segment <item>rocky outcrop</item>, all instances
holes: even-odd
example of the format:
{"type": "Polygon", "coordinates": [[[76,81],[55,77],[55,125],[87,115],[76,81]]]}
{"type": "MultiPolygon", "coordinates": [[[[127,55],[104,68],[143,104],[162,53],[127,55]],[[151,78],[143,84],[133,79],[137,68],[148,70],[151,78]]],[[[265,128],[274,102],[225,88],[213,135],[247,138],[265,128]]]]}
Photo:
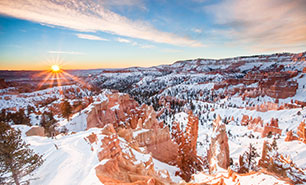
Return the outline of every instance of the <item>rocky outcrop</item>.
{"type": "Polygon", "coordinates": [[[273,98],[282,99],[288,98],[289,97],[293,97],[296,93],[296,91],[298,87],[298,83],[295,81],[276,81],[273,85],[268,88],[265,89],[265,94],[273,98]]]}
{"type": "Polygon", "coordinates": [[[214,84],[213,90],[225,89],[225,95],[233,95],[237,93],[243,97],[255,98],[259,96],[263,96],[266,95],[278,99],[283,99],[294,96],[298,87],[298,83],[295,81],[290,81],[290,79],[298,75],[298,71],[280,71],[284,66],[280,66],[273,71],[268,71],[252,70],[245,75],[242,79],[230,78],[222,81],[222,82],[214,84]],[[246,87],[249,85],[253,84],[258,83],[258,87],[246,87]],[[238,87],[232,87],[239,84],[242,84],[238,87]]]}
{"type": "Polygon", "coordinates": [[[291,130],[287,132],[286,135],[285,141],[288,142],[296,140],[298,140],[298,137],[295,135],[294,135],[292,130],[291,130]]]}
{"type": "Polygon", "coordinates": [[[268,123],[265,125],[261,134],[262,134],[262,137],[265,137],[273,135],[281,135],[282,130],[279,128],[278,123],[278,119],[276,119],[272,118],[270,123],[268,123]]]}
{"type": "Polygon", "coordinates": [[[261,170],[256,172],[254,171],[247,173],[242,174],[240,173],[234,172],[234,171],[230,169],[229,168],[227,172],[221,172],[213,175],[205,174],[204,172],[200,172],[200,173],[193,176],[192,178],[192,182],[186,184],[193,185],[228,185],[226,184],[245,185],[253,184],[262,185],[266,185],[268,181],[270,183],[268,184],[281,185],[293,185],[293,183],[287,178],[280,177],[276,174],[269,172],[265,169],[261,169],[261,170]],[[249,180],[252,179],[251,181],[249,180]],[[256,179],[255,181],[253,180],[256,179]]]}
{"type": "Polygon", "coordinates": [[[199,156],[197,154],[197,148],[196,148],[198,136],[198,124],[199,124],[197,116],[193,115],[192,111],[188,111],[188,121],[185,130],[180,128],[180,124],[179,124],[175,122],[172,123],[172,136],[178,145],[178,155],[176,159],[176,162],[177,166],[182,170],[178,172],[175,173],[180,176],[187,182],[191,179],[191,175],[203,170],[204,163],[205,163],[203,159],[199,156]]]}
{"type": "Polygon", "coordinates": [[[141,106],[127,94],[115,93],[106,94],[107,100],[100,103],[95,103],[93,109],[88,113],[87,122],[87,129],[94,127],[103,128],[107,124],[113,124],[116,131],[119,127],[136,129],[137,128],[145,128],[147,129],[156,127],[160,127],[160,122],[156,118],[156,113],[152,107],[144,104],[141,106]]]}
{"type": "Polygon", "coordinates": [[[32,126],[31,129],[30,129],[25,133],[27,137],[28,136],[39,136],[44,137],[45,135],[45,131],[43,127],[36,126],[32,126]]]}
{"type": "Polygon", "coordinates": [[[119,141],[118,136],[114,128],[111,124],[107,124],[102,131],[102,134],[106,135],[101,141],[102,144],[101,147],[102,150],[98,153],[98,157],[99,161],[102,161],[104,159],[108,159],[117,157],[122,155],[121,148],[119,145],[119,141]]]}
{"type": "Polygon", "coordinates": [[[123,144],[121,148],[120,143],[117,134],[112,124],[107,124],[103,129],[100,134],[96,135],[94,132],[85,139],[94,146],[98,143],[102,144],[96,148],[98,154],[98,158],[100,162],[95,169],[96,174],[100,181],[104,184],[127,184],[131,185],[146,184],[158,185],[165,184],[174,184],[171,180],[167,171],[157,171],[154,169],[154,165],[151,158],[141,163],[137,162],[135,155],[135,151],[139,155],[150,155],[141,152],[138,148],[134,148],[129,145],[124,148],[127,144],[123,144]]]}
{"type": "Polygon", "coordinates": [[[300,105],[303,107],[305,107],[306,106],[306,102],[301,101],[297,100],[295,100],[295,104],[300,105]]]}
{"type": "Polygon", "coordinates": [[[254,118],[250,117],[250,119],[248,115],[243,115],[241,122],[241,125],[248,126],[248,129],[261,133],[261,136],[264,137],[280,134],[278,135],[281,135],[282,130],[280,129],[278,124],[278,120],[273,118],[271,119],[270,123],[264,124],[262,119],[261,118],[261,117],[254,118]]]}
{"type": "Polygon", "coordinates": [[[289,157],[286,157],[278,153],[277,151],[273,150],[271,145],[266,141],[263,144],[262,156],[258,163],[259,166],[267,170],[268,171],[284,178],[290,179],[291,183],[294,184],[304,184],[306,181],[306,177],[304,172],[295,165],[289,157]]]}
{"type": "Polygon", "coordinates": [[[305,143],[306,145],[306,125],[304,121],[302,121],[298,127],[297,129],[297,133],[299,140],[305,143]]]}
{"type": "Polygon", "coordinates": [[[226,169],[229,167],[230,163],[229,151],[228,138],[225,124],[221,122],[221,117],[218,115],[217,119],[214,122],[213,134],[212,134],[210,147],[208,152],[208,156],[209,168],[210,173],[215,173],[218,167],[220,167],[224,169],[226,169]]]}
{"type": "Polygon", "coordinates": [[[146,129],[139,130],[134,132],[136,136],[135,137],[140,147],[146,146],[148,151],[151,152],[153,157],[161,161],[168,163],[174,164],[176,163],[176,159],[178,155],[178,147],[177,143],[173,142],[170,137],[169,127],[164,127],[166,128],[160,128],[155,130],[150,129],[146,130],[146,129]]]}
{"type": "Polygon", "coordinates": [[[243,115],[241,121],[241,125],[246,126],[248,125],[249,121],[250,120],[248,115],[243,115]]]}
{"type": "Polygon", "coordinates": [[[170,163],[175,163],[178,153],[178,146],[170,137],[169,127],[163,127],[163,123],[161,123],[157,120],[157,116],[152,106],[149,106],[144,104],[141,106],[134,100],[130,98],[128,94],[115,93],[110,94],[106,94],[107,100],[100,103],[95,104],[92,110],[88,113],[87,122],[87,128],[96,127],[101,128],[108,124],[112,124],[115,130],[120,134],[126,138],[130,140],[135,139],[137,143],[134,144],[141,147],[147,147],[147,150],[152,153],[153,157],[163,162],[170,163]]]}
{"type": "Polygon", "coordinates": [[[288,131],[286,136],[285,141],[289,142],[292,141],[297,140],[301,141],[306,144],[306,126],[305,121],[302,121],[298,127],[297,130],[297,131],[295,135],[292,130],[288,131]]]}
{"type": "Polygon", "coordinates": [[[94,104],[94,108],[88,113],[87,122],[87,128],[97,127],[99,128],[103,128],[106,124],[111,123],[117,128],[119,125],[133,127],[136,125],[131,125],[131,115],[136,113],[136,107],[138,107],[139,106],[137,102],[130,98],[129,95],[125,94],[116,93],[112,93],[110,94],[106,94],[108,100],[101,102],[103,103],[98,103],[94,104]]]}
{"type": "Polygon", "coordinates": [[[260,132],[262,131],[263,123],[263,119],[262,121],[261,117],[257,116],[259,117],[252,119],[252,117],[247,121],[248,129],[250,130],[254,130],[256,132],[260,132]]]}

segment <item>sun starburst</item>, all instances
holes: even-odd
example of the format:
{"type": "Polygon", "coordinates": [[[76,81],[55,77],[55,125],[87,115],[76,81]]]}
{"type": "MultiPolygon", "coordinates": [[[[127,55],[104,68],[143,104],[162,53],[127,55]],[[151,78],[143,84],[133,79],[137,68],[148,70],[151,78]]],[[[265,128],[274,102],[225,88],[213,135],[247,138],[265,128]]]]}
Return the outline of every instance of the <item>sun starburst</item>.
{"type": "Polygon", "coordinates": [[[60,71],[61,70],[59,65],[54,64],[54,65],[51,66],[52,73],[53,72],[55,72],[56,73],[60,71]]]}
{"type": "Polygon", "coordinates": [[[51,61],[50,60],[51,65],[49,65],[49,69],[41,72],[35,75],[34,77],[39,78],[41,78],[41,80],[38,85],[38,89],[50,88],[56,86],[60,87],[60,90],[62,94],[62,86],[65,85],[69,85],[77,83],[81,85],[81,86],[88,87],[88,85],[80,79],[77,77],[71,74],[70,74],[63,69],[63,63],[59,64],[59,60],[60,61],[57,57],[57,60],[51,61]]]}

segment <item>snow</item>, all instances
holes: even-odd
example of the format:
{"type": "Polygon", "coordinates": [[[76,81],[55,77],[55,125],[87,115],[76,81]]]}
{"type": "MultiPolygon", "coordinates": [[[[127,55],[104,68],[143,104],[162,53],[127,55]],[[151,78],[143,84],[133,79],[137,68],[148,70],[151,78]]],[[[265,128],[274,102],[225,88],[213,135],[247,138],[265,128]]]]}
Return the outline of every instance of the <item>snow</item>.
{"type": "Polygon", "coordinates": [[[110,108],[112,111],[119,110],[120,109],[119,106],[121,105],[118,104],[110,108]]]}
{"type": "Polygon", "coordinates": [[[169,173],[171,180],[172,180],[177,183],[181,182],[182,180],[183,179],[179,176],[175,176],[175,172],[181,170],[178,167],[172,166],[162,162],[154,158],[153,157],[153,161],[155,170],[167,170],[169,173]]]}
{"type": "Polygon", "coordinates": [[[92,132],[98,132],[98,129],[91,129],[84,132],[80,132],[76,134],[59,137],[55,139],[44,137],[33,136],[24,138],[31,146],[34,150],[36,152],[43,155],[44,162],[43,165],[36,170],[33,177],[38,179],[31,181],[31,184],[36,185],[42,185],[40,184],[49,185],[58,185],[77,184],[81,185],[92,184],[101,184],[98,178],[96,177],[94,168],[98,162],[97,155],[90,150],[90,145],[83,139],[92,132]],[[57,145],[58,149],[55,149],[57,145]]]}
{"type": "MultiPolygon", "coordinates": [[[[96,128],[92,128],[86,131],[80,131],[74,134],[62,135],[58,135],[55,139],[44,137],[35,136],[25,137],[25,132],[30,129],[30,127],[21,125],[15,125],[14,128],[22,131],[22,136],[25,140],[36,153],[43,155],[44,163],[34,172],[33,177],[25,177],[28,178],[32,178],[36,179],[30,182],[35,185],[66,185],[70,184],[81,185],[96,185],[101,184],[95,173],[95,167],[99,165],[105,165],[110,159],[105,159],[99,162],[96,154],[101,150],[101,139],[105,136],[100,134],[102,129],[96,128]],[[98,142],[91,145],[84,139],[94,132],[98,137],[98,142]]],[[[182,179],[178,176],[175,176],[175,172],[179,170],[177,167],[169,165],[153,158],[150,154],[146,154],[139,152],[132,148],[130,148],[128,143],[123,138],[119,137],[121,147],[123,152],[126,153],[132,152],[136,160],[133,164],[137,164],[147,162],[152,157],[155,170],[167,170],[172,180],[179,183],[182,179]]],[[[161,172],[161,175],[166,175],[161,172]]]]}
{"type": "Polygon", "coordinates": [[[139,129],[141,130],[134,131],[133,134],[133,138],[136,138],[139,134],[151,131],[148,129],[139,129]]]}
{"type": "MultiPolygon", "coordinates": [[[[219,60],[201,59],[177,62],[171,65],[165,65],[148,68],[137,68],[119,69],[125,72],[119,73],[115,70],[98,70],[93,73],[89,72],[84,76],[90,75],[90,80],[109,88],[116,86],[121,86],[121,80],[132,84],[131,91],[136,94],[140,91],[153,90],[157,98],[164,96],[173,96],[179,99],[190,100],[188,94],[193,93],[197,96],[191,97],[195,108],[194,112],[199,116],[199,131],[197,151],[199,156],[205,156],[210,143],[214,115],[220,115],[222,119],[234,117],[234,121],[230,121],[226,126],[229,137],[230,156],[236,164],[240,156],[252,142],[260,155],[264,140],[273,141],[268,138],[261,138],[260,134],[240,125],[243,114],[254,118],[260,116],[266,125],[273,117],[278,119],[282,133],[277,140],[279,153],[289,155],[299,168],[306,168],[306,149],[305,144],[299,141],[285,142],[286,133],[289,129],[296,133],[297,126],[306,118],[306,109],[301,108],[282,110],[272,110],[265,112],[261,112],[253,110],[246,110],[247,103],[253,106],[269,102],[275,102],[275,99],[267,96],[242,99],[239,94],[216,101],[214,99],[205,101],[198,96],[199,92],[203,92],[203,98],[208,97],[213,93],[222,94],[225,89],[213,90],[214,85],[229,77],[242,77],[247,72],[258,66],[260,70],[268,70],[280,65],[284,65],[283,71],[301,70],[306,66],[306,62],[295,62],[290,55],[272,55],[268,56],[239,57],[219,60]],[[239,71],[233,74],[208,74],[204,72],[212,72],[216,69],[226,69],[240,61],[246,62],[238,67],[239,71]],[[202,112],[198,107],[209,107],[202,112]],[[236,104],[236,108],[229,106],[236,104]]],[[[36,177],[40,177],[32,184],[101,184],[96,177],[94,167],[100,164],[106,164],[108,159],[98,162],[96,152],[90,150],[90,145],[83,139],[92,132],[98,133],[100,129],[87,129],[87,115],[95,105],[108,100],[106,95],[113,92],[104,89],[99,95],[93,97],[94,102],[83,110],[73,115],[69,121],[56,115],[60,128],[67,128],[69,133],[76,132],[76,134],[63,136],[58,136],[54,139],[33,136],[28,138],[23,134],[31,127],[16,125],[14,127],[22,130],[23,136],[32,146],[34,150],[44,155],[45,163],[36,172],[36,177]],[[58,146],[58,151],[54,145],[58,146]]],[[[34,104],[52,97],[56,100],[49,105],[59,103],[62,96],[59,90],[71,88],[75,90],[80,89],[83,97],[89,97],[90,92],[75,85],[55,87],[29,93],[14,94],[15,88],[8,88],[0,90],[1,95],[0,102],[0,108],[14,108],[18,109],[36,105],[34,104]]],[[[297,81],[299,85],[295,96],[284,99],[279,99],[278,105],[289,103],[293,100],[306,101],[306,74],[301,72],[291,80],[297,81]]],[[[265,174],[254,175],[245,177],[239,175],[239,180],[242,185],[251,182],[255,184],[269,184],[275,182],[275,178],[265,174]]],[[[178,168],[161,162],[153,158],[154,168],[160,170],[168,170],[171,177],[175,182],[180,182],[181,178],[174,175],[178,168]]],[[[131,150],[136,159],[135,165],[150,160],[151,154],[144,154],[145,148],[140,147],[139,151],[131,150]]],[[[178,111],[174,116],[174,120],[181,125],[182,131],[187,126],[188,114],[178,111]]],[[[241,87],[254,88],[258,87],[258,82],[248,85],[229,85],[228,90],[241,87]]],[[[31,113],[30,117],[32,125],[39,125],[40,119],[39,114],[31,113]]],[[[119,137],[121,147],[124,152],[130,152],[128,144],[125,140],[119,137]]],[[[198,174],[195,181],[212,180],[208,175],[198,174]]],[[[140,134],[150,131],[146,129],[140,129],[132,133],[134,138],[140,134]]],[[[34,110],[43,112],[47,107],[36,106],[34,110]]],[[[173,117],[166,117],[164,121],[170,125],[173,117]]],[[[113,111],[120,108],[118,104],[111,107],[113,111]]],[[[218,169],[218,174],[222,175],[222,169],[218,169]]],[[[190,108],[185,105],[183,110],[190,108]]],[[[99,149],[99,141],[96,145],[99,149]]],[[[72,99],[68,102],[76,101],[72,99]]]]}
{"type": "Polygon", "coordinates": [[[104,159],[98,164],[102,165],[105,165],[110,159],[104,159]]]}
{"type": "Polygon", "coordinates": [[[227,172],[220,172],[212,176],[207,174],[201,173],[197,174],[192,177],[194,178],[193,182],[198,183],[206,183],[213,184],[219,182],[222,177],[223,179],[225,184],[230,185],[234,185],[238,184],[243,185],[247,185],[251,184],[258,185],[277,184],[289,184],[284,181],[280,180],[276,177],[262,173],[261,172],[252,174],[245,176],[241,175],[237,175],[237,178],[235,180],[231,177],[228,177],[228,176],[227,172]]]}

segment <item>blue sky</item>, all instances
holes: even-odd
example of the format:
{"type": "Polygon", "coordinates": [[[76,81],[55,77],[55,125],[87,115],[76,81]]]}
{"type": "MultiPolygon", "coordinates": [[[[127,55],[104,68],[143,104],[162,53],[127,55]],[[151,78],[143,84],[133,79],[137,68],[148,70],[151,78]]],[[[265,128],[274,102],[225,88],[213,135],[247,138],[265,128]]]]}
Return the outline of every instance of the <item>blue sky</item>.
{"type": "Polygon", "coordinates": [[[149,66],[172,63],[179,60],[198,58],[219,58],[264,53],[285,52],[300,52],[306,49],[306,4],[304,0],[247,0],[181,0],[177,1],[157,0],[152,1],[146,0],[64,0],[0,0],[0,69],[47,69],[51,64],[60,63],[65,69],[116,68],[134,66],[149,66]]]}

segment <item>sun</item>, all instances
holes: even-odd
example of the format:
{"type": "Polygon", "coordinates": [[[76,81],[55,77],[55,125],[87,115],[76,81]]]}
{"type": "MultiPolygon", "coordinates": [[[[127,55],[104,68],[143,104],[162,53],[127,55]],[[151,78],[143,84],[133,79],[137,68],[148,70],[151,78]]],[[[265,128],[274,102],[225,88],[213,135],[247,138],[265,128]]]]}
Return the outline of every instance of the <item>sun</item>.
{"type": "Polygon", "coordinates": [[[49,61],[49,69],[47,70],[42,71],[37,74],[33,75],[33,77],[41,79],[41,80],[38,84],[37,90],[38,89],[51,88],[56,86],[59,87],[59,90],[62,95],[63,91],[62,86],[74,84],[80,84],[81,86],[90,88],[90,86],[76,76],[70,74],[63,69],[61,68],[64,66],[59,57],[55,59],[49,61]]]}
{"type": "Polygon", "coordinates": [[[59,72],[60,71],[60,67],[57,65],[52,65],[51,68],[52,72],[59,72]]]}

